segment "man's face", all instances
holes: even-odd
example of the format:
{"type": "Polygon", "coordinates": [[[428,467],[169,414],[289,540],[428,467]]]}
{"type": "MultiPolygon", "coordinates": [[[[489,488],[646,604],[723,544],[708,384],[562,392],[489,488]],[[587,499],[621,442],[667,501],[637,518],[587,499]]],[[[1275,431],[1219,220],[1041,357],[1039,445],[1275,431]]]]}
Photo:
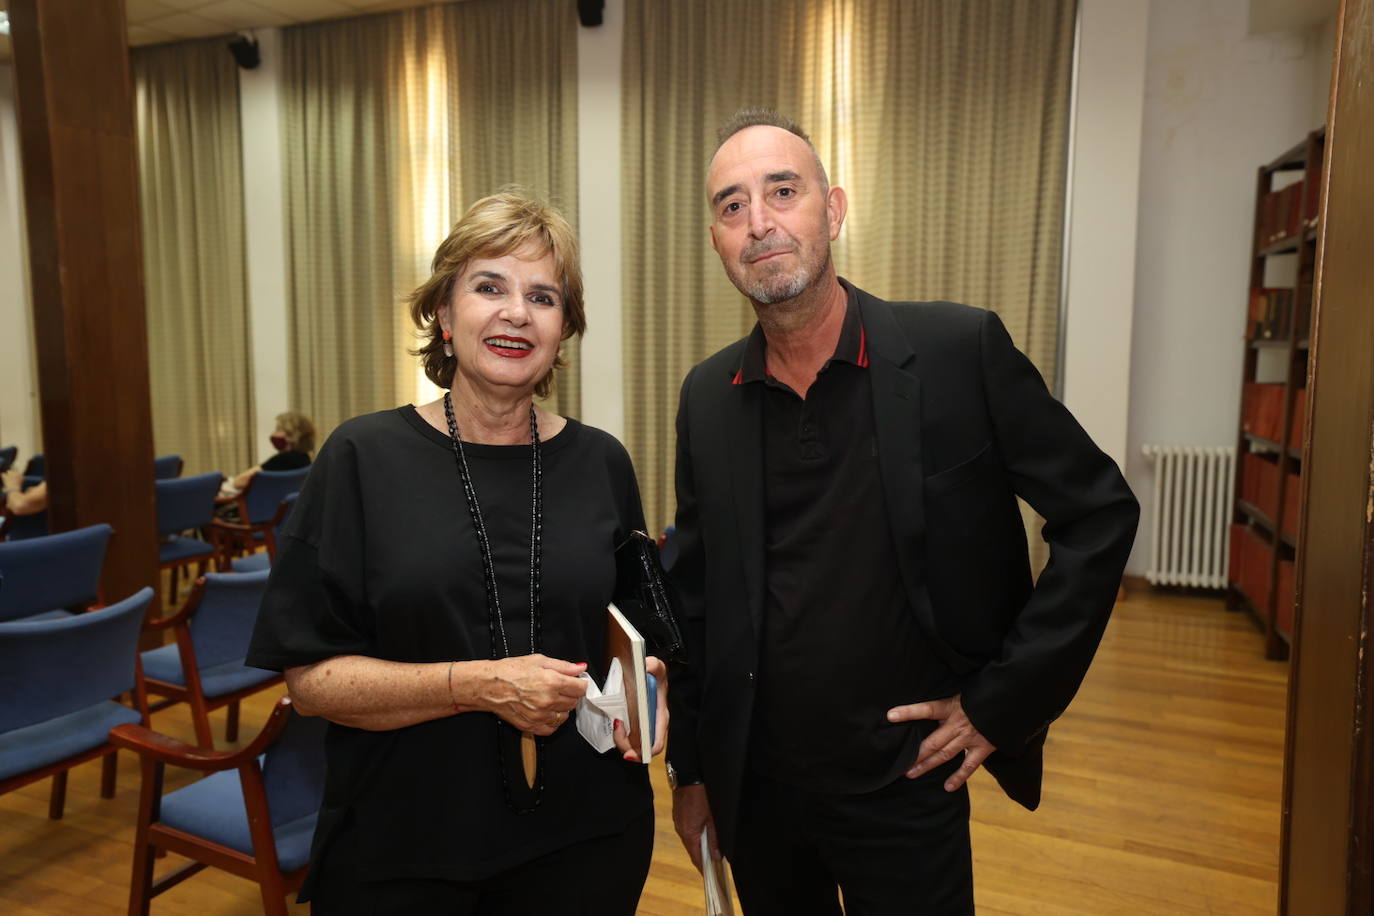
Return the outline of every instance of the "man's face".
{"type": "Polygon", "coordinates": [[[845,201],[841,189],[827,188],[814,153],[802,139],[785,130],[770,126],[753,126],[736,133],[714,154],[708,174],[707,187],[712,214],[710,238],[732,283],[754,302],[770,304],[792,299],[817,282],[829,264],[829,243],[837,236],[844,217],[845,201]]]}

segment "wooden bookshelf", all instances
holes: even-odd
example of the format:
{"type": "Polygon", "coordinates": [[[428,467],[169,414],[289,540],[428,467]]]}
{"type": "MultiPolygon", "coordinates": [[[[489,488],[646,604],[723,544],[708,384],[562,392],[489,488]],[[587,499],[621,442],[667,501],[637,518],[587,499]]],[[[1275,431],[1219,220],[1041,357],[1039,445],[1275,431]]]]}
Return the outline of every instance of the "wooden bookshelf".
{"type": "Polygon", "coordinates": [[[1286,152],[1258,169],[1243,369],[1227,599],[1228,607],[1246,610],[1255,618],[1265,636],[1265,656],[1272,659],[1287,657],[1292,632],[1294,567],[1300,499],[1312,289],[1325,135],[1321,127],[1286,152]],[[1274,283],[1273,275],[1281,272],[1272,261],[1283,256],[1294,260],[1291,282],[1274,283]]]}

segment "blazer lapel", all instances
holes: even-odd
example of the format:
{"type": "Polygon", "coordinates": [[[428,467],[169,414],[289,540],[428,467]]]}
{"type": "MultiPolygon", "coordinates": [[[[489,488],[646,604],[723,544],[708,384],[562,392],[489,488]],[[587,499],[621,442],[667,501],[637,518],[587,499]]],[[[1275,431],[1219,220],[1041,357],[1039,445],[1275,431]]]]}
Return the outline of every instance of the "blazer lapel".
{"type": "Polygon", "coordinates": [[[729,455],[732,501],[735,506],[740,560],[744,573],[746,596],[755,637],[761,634],[764,603],[765,556],[763,454],[762,427],[763,393],[759,384],[731,385],[727,397],[727,415],[722,418],[722,431],[725,437],[725,453],[729,455]]]}
{"type": "Polygon", "coordinates": [[[857,290],[870,353],[871,383],[881,479],[888,504],[887,511],[904,585],[918,624],[935,651],[956,673],[965,674],[978,666],[949,645],[941,636],[927,590],[926,529],[920,395],[922,383],[915,373],[916,359],[909,341],[887,303],[857,290]]]}
{"type": "Polygon", "coordinates": [[[870,356],[871,384],[881,479],[888,504],[888,520],[908,587],[924,582],[925,533],[920,392],[921,383],[914,371],[915,354],[887,304],[858,290],[861,313],[870,356]]]}

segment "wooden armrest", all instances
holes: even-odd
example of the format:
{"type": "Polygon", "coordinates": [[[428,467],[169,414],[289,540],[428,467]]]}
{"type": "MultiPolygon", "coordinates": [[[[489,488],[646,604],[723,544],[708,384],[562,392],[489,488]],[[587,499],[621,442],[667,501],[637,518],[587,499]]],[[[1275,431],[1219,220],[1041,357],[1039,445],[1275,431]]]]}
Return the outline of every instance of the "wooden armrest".
{"type": "Polygon", "coordinates": [[[234,767],[243,751],[218,751],[195,746],[134,723],[125,723],[112,729],[109,736],[111,743],[168,764],[204,771],[218,771],[234,767]]]}
{"type": "Polygon", "coordinates": [[[282,697],[277,702],[267,723],[249,745],[236,751],[221,751],[195,746],[134,723],[121,724],[112,729],[109,736],[112,743],[163,763],[204,772],[214,772],[239,767],[257,758],[275,741],[286,724],[291,704],[290,697],[282,697]]]}
{"type": "Polygon", "coordinates": [[[170,616],[145,620],[143,624],[144,631],[146,631],[169,628],[181,623],[185,622],[187,615],[185,606],[177,612],[170,616]]]}
{"type": "Polygon", "coordinates": [[[242,532],[246,533],[251,531],[255,528],[250,524],[239,522],[233,522],[218,518],[211,521],[211,528],[234,532],[242,532]]]}
{"type": "Polygon", "coordinates": [[[191,593],[181,607],[174,614],[164,617],[145,620],[143,626],[144,631],[163,629],[186,623],[191,615],[197,611],[203,597],[206,585],[205,577],[201,576],[196,579],[191,593]]]}

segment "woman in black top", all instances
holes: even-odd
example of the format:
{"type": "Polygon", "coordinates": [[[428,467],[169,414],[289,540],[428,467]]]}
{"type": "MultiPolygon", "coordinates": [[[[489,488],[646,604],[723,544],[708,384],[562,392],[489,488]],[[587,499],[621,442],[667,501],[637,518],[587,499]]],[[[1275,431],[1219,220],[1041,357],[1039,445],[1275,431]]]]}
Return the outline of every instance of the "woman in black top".
{"type": "Polygon", "coordinates": [[[275,417],[275,427],[269,439],[276,452],[259,465],[247,469],[225,482],[221,489],[221,498],[232,498],[244,490],[259,471],[285,471],[310,466],[315,444],[315,429],[310,419],[303,414],[295,411],[287,411],[275,417]]]}
{"type": "MultiPolygon", "coordinates": [[[[615,584],[614,548],[644,523],[631,461],[614,437],[533,405],[550,390],[561,342],[585,329],[575,235],[559,213],[521,196],[505,192],[475,203],[436,252],[431,278],[411,296],[411,312],[428,343],[418,351],[430,379],[451,390],[440,401],[355,418],[341,425],[323,447],[287,526],[247,663],[284,671],[298,712],[329,718],[327,784],[303,897],[322,913],[634,913],[652,850],[652,800],[646,771],[617,727],[617,753],[598,754],[578,732],[570,715],[587,688],[583,672],[604,683],[606,607],[615,584]]],[[[663,744],[666,705],[660,689],[655,754],[663,744]]],[[[663,664],[651,659],[650,668],[664,684],[663,664]]]]}

